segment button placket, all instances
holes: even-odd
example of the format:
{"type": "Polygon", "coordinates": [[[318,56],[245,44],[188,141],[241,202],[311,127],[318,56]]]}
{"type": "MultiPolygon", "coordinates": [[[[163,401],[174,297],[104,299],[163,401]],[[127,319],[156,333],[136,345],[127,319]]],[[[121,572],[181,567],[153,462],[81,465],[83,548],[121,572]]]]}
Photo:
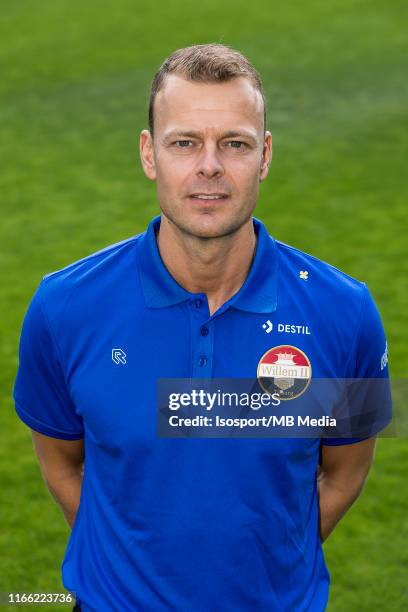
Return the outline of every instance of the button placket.
{"type": "Polygon", "coordinates": [[[212,373],[213,353],[213,323],[210,319],[209,314],[208,304],[206,296],[198,296],[190,301],[190,314],[192,342],[192,378],[210,378],[212,373]]]}

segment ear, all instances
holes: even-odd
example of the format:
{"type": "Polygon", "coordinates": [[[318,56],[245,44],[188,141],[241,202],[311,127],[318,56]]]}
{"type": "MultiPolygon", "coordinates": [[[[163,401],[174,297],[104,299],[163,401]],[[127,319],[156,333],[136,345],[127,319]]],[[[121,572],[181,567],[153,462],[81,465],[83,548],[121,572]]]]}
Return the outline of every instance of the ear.
{"type": "Polygon", "coordinates": [[[148,179],[152,180],[156,180],[156,171],[154,155],[153,140],[152,136],[149,130],[143,129],[140,135],[140,144],[139,148],[141,161],[144,173],[148,179]]]}
{"type": "Polygon", "coordinates": [[[266,130],[265,135],[262,157],[261,160],[260,175],[259,179],[261,183],[267,176],[269,171],[269,167],[272,160],[272,136],[270,132],[266,130]]]}

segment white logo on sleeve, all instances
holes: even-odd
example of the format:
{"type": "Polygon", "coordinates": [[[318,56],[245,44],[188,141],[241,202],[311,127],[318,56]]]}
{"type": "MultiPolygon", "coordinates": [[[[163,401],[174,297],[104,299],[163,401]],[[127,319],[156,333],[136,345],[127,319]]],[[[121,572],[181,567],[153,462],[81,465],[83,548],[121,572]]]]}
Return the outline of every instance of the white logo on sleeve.
{"type": "Polygon", "coordinates": [[[385,345],[385,350],[382,356],[381,357],[381,370],[382,370],[387,366],[388,362],[388,350],[387,341],[385,345]]]}
{"type": "Polygon", "coordinates": [[[309,272],[306,270],[303,270],[299,271],[299,278],[306,281],[308,280],[308,276],[309,272]]]}
{"type": "Polygon", "coordinates": [[[112,361],[118,365],[121,364],[126,364],[126,354],[122,349],[118,348],[114,348],[113,350],[112,348],[112,361]]]}

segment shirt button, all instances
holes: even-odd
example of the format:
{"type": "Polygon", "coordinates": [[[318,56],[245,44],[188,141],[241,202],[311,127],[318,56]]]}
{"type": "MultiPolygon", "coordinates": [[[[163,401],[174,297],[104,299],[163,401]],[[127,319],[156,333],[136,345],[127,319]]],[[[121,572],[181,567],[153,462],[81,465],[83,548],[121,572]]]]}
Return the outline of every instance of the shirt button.
{"type": "Polygon", "coordinates": [[[202,303],[202,300],[198,298],[195,300],[195,304],[196,308],[200,308],[202,303]]]}
{"type": "Polygon", "coordinates": [[[202,336],[207,336],[209,332],[209,331],[208,327],[205,326],[201,327],[201,328],[200,332],[202,336]]]}
{"type": "Polygon", "coordinates": [[[202,356],[203,357],[200,357],[198,361],[198,365],[201,367],[204,367],[207,363],[207,358],[202,356]]]}

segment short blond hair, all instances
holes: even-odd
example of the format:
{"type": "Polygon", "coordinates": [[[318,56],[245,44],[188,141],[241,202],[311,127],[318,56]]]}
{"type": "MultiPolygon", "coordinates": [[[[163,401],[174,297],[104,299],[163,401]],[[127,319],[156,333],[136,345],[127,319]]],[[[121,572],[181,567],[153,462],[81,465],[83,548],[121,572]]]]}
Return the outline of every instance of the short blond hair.
{"type": "Polygon", "coordinates": [[[207,83],[220,82],[225,82],[238,77],[244,77],[248,79],[256,90],[260,92],[263,100],[264,110],[264,131],[266,126],[266,100],[260,75],[246,57],[239,52],[227,46],[216,43],[211,43],[192,46],[176,50],[163,62],[153,79],[150,91],[148,113],[149,129],[152,135],[154,130],[154,102],[157,94],[163,86],[166,76],[170,74],[176,74],[190,81],[207,83]]]}

